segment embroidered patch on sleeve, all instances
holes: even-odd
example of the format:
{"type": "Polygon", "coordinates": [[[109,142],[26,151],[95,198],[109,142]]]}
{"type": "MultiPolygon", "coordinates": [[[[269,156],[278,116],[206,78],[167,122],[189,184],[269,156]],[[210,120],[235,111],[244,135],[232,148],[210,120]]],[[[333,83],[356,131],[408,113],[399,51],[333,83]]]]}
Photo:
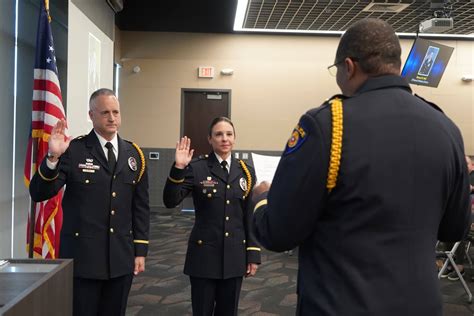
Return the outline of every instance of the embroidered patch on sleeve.
{"type": "Polygon", "coordinates": [[[306,131],[300,122],[293,130],[285,148],[284,155],[289,154],[297,150],[303,144],[306,139],[308,135],[306,131]]]}

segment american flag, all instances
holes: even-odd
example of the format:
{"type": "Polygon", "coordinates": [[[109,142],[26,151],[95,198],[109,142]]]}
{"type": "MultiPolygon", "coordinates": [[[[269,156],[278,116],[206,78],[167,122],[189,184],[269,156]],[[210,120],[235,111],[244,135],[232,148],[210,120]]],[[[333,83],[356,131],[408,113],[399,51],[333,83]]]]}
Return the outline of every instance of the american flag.
{"type": "MultiPolygon", "coordinates": [[[[36,43],[36,51],[32,108],[32,118],[24,171],[25,183],[28,188],[32,177],[48,152],[48,142],[53,126],[61,119],[65,119],[65,112],[63,107],[52,34],[50,23],[48,0],[41,1],[36,43]]],[[[63,217],[61,204],[63,188],[57,195],[49,200],[37,203],[33,203],[32,207],[35,211],[33,253],[34,258],[58,258],[60,233],[63,217]]],[[[27,245],[29,250],[30,238],[28,233],[27,238],[27,245]]],[[[30,231],[31,219],[28,219],[28,232],[30,231]]]]}

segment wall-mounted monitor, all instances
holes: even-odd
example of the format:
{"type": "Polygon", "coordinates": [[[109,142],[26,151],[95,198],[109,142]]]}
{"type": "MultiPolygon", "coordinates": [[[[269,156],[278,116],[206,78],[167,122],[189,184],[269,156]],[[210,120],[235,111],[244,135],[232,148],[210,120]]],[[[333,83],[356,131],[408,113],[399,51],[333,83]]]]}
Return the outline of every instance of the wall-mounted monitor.
{"type": "Polygon", "coordinates": [[[454,48],[421,38],[417,38],[413,45],[403,68],[401,76],[407,79],[409,83],[414,84],[432,87],[437,87],[445,70],[454,48]]]}

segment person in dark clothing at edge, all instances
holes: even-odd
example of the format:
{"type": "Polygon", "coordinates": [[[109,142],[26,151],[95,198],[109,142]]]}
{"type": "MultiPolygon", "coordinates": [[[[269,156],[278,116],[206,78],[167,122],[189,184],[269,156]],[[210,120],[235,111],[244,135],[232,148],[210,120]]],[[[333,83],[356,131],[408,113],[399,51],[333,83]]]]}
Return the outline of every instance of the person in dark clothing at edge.
{"type": "Polygon", "coordinates": [[[195,223],[189,238],[184,273],[190,276],[192,308],[194,316],[204,316],[208,315],[225,316],[237,315],[239,298],[243,276],[254,276],[260,261],[260,249],[250,231],[253,212],[251,206],[251,190],[256,182],[255,171],[243,161],[232,158],[232,151],[235,140],[235,131],[233,123],[227,117],[218,117],[211,122],[209,130],[208,140],[213,152],[191,160],[194,151],[191,147],[191,140],[185,136],[176,145],[175,162],[172,167],[164,189],[163,198],[166,207],[176,207],[191,191],[195,208],[195,223]]]}
{"type": "Polygon", "coordinates": [[[438,239],[444,241],[458,241],[464,238],[470,226],[469,185],[462,137],[454,123],[435,106],[414,95],[405,79],[400,77],[401,49],[397,36],[389,24],[379,19],[364,19],[351,26],[341,38],[332,68],[336,70],[336,81],[342,92],[320,106],[309,111],[301,117],[288,142],[271,185],[267,181],[254,187],[254,233],[261,245],[270,250],[283,251],[299,246],[299,258],[297,315],[365,316],[369,315],[398,316],[442,315],[442,302],[435,264],[435,246],[438,239]]]}

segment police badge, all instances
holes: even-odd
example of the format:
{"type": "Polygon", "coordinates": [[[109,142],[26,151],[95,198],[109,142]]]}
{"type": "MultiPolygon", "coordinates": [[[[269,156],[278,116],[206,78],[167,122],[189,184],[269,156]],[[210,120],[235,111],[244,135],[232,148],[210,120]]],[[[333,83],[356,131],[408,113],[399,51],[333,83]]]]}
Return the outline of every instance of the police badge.
{"type": "Polygon", "coordinates": [[[137,162],[135,158],[133,157],[129,157],[128,160],[128,164],[131,170],[133,171],[137,171],[137,162]]]}
{"type": "Polygon", "coordinates": [[[246,179],[242,177],[241,179],[240,177],[239,183],[241,188],[244,192],[247,191],[248,188],[246,179]]]}

